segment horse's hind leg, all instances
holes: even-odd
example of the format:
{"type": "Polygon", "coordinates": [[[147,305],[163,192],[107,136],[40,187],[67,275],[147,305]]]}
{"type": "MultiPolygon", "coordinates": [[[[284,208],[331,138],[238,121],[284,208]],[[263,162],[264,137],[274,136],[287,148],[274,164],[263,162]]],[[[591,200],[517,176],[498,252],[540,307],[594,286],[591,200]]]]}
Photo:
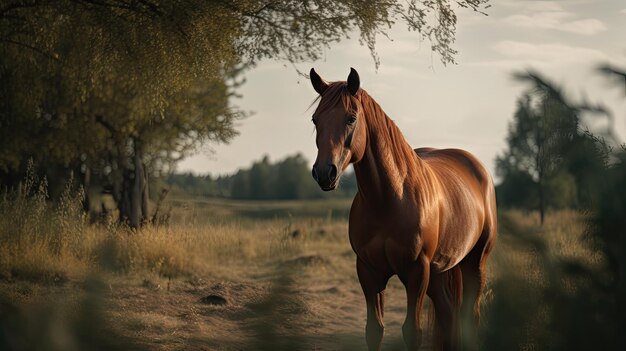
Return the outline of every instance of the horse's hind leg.
{"type": "Polygon", "coordinates": [[[463,279],[463,298],[461,310],[461,318],[463,337],[463,341],[465,348],[470,350],[478,348],[477,331],[480,318],[480,300],[482,291],[485,285],[485,279],[486,261],[493,246],[495,239],[495,230],[486,228],[481,235],[481,237],[475,246],[465,258],[460,263],[463,279]]]}
{"type": "Polygon", "coordinates": [[[459,350],[460,331],[459,326],[459,318],[462,294],[462,275],[461,270],[457,265],[447,271],[441,273],[433,274],[430,280],[430,284],[428,288],[428,294],[432,301],[435,311],[435,326],[433,341],[433,350],[454,351],[459,350]]]}
{"type": "Polygon", "coordinates": [[[366,339],[367,345],[369,350],[379,350],[384,334],[383,312],[384,304],[384,291],[389,278],[378,274],[367,267],[367,265],[357,258],[357,273],[365,297],[367,308],[366,339]]]}

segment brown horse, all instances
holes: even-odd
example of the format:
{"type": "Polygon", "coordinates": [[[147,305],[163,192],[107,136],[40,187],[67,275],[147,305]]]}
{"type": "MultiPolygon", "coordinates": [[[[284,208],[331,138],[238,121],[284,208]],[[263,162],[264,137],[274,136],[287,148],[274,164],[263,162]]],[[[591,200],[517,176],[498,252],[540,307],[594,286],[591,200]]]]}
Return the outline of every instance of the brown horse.
{"type": "Polygon", "coordinates": [[[396,274],[405,286],[407,298],[407,315],[402,328],[404,340],[409,350],[417,350],[421,343],[420,312],[427,293],[435,307],[435,324],[439,340],[437,348],[452,350],[477,347],[476,332],[479,319],[479,299],[485,283],[485,263],[494,243],[496,232],[496,214],[495,191],[491,177],[478,160],[468,152],[456,149],[411,148],[395,124],[367,92],[361,89],[358,73],[352,68],[346,82],[326,82],[311,68],[310,77],[313,87],[321,97],[313,116],[318,154],[311,173],[321,188],[326,191],[335,189],[344,170],[353,162],[359,189],[350,210],[349,229],[350,243],[357,257],[356,268],[367,306],[366,342],[370,350],[379,350],[384,332],[383,317],[384,291],[389,278],[396,274]]]}

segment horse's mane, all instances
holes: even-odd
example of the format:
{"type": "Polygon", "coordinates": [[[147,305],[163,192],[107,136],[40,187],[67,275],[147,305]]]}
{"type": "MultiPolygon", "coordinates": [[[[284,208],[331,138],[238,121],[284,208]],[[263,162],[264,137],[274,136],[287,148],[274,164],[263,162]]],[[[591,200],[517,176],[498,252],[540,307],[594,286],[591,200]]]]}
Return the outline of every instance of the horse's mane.
{"type": "Polygon", "coordinates": [[[369,131],[378,136],[378,142],[381,145],[372,145],[390,152],[400,172],[406,174],[411,174],[413,173],[417,156],[412,148],[408,143],[400,130],[394,122],[383,110],[380,106],[366,91],[361,89],[358,94],[364,109],[364,115],[367,116],[367,123],[369,131]]]}
{"type": "Polygon", "coordinates": [[[335,107],[341,103],[346,111],[353,113],[357,112],[358,105],[362,105],[363,113],[366,117],[368,132],[372,132],[377,135],[378,145],[371,145],[379,148],[383,151],[390,152],[397,167],[400,172],[406,174],[415,170],[413,168],[418,158],[414,151],[405,139],[402,133],[392,119],[388,117],[380,106],[365,90],[361,89],[357,92],[356,96],[352,96],[348,91],[346,82],[342,81],[331,82],[323,95],[318,97],[314,102],[321,100],[314,114],[320,114],[335,107]]]}

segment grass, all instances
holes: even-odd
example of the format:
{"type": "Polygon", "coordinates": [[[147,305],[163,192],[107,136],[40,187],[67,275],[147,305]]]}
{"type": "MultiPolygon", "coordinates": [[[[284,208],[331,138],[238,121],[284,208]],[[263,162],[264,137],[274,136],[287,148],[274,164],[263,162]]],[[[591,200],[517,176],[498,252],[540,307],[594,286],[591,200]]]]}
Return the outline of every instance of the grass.
{"type": "MultiPolygon", "coordinates": [[[[365,306],[354,268],[355,257],[348,243],[346,218],[336,214],[348,211],[349,202],[341,200],[329,202],[273,202],[263,203],[216,200],[174,201],[171,226],[148,227],[136,232],[113,223],[89,225],[77,205],[82,193],[67,189],[60,203],[53,206],[45,201],[45,184],[37,187],[34,183],[20,195],[6,195],[0,204],[3,215],[0,223],[0,326],[12,333],[0,335],[0,346],[22,345],[11,349],[80,350],[86,349],[215,350],[257,349],[278,350],[348,350],[364,348],[365,306]]],[[[574,292],[583,282],[561,274],[559,263],[573,261],[592,267],[601,267],[604,263],[591,242],[584,238],[586,216],[574,211],[550,213],[543,228],[539,227],[537,214],[511,211],[502,214],[500,234],[488,267],[489,275],[483,306],[483,348],[488,350],[509,349],[529,350],[540,349],[550,330],[555,285],[574,292]]],[[[400,329],[405,315],[405,295],[403,285],[394,277],[387,288],[385,349],[403,349],[400,329]]]]}
{"type": "MultiPolygon", "coordinates": [[[[483,311],[486,317],[482,326],[482,349],[491,350],[509,349],[522,350],[551,350],[572,349],[564,346],[563,337],[569,337],[573,331],[582,335],[595,332],[588,323],[593,324],[593,300],[600,296],[594,286],[594,276],[602,275],[606,270],[606,263],[595,241],[587,233],[588,215],[577,211],[569,210],[549,213],[543,227],[539,226],[538,214],[515,211],[501,212],[499,238],[489,263],[489,276],[483,311]]],[[[592,346],[581,344],[574,349],[589,350],[592,346]]]]}
{"type": "Polygon", "coordinates": [[[0,203],[0,266],[0,276],[9,279],[31,280],[35,282],[63,278],[81,279],[94,270],[105,269],[120,273],[150,273],[169,278],[203,275],[215,271],[214,267],[243,260],[265,261],[288,254],[293,255],[301,252],[303,243],[312,235],[311,228],[321,233],[340,221],[333,214],[345,212],[350,203],[345,200],[295,202],[263,202],[190,199],[172,201],[172,226],[147,226],[139,231],[133,231],[109,219],[103,223],[90,226],[80,204],[83,192],[73,190],[70,183],[57,204],[47,202],[45,180],[38,184],[32,177],[19,192],[5,194],[0,203]]]}
{"type": "Polygon", "coordinates": [[[237,221],[252,221],[274,219],[308,219],[313,218],[330,220],[337,219],[347,219],[352,199],[315,199],[303,201],[296,200],[276,201],[231,200],[223,199],[191,198],[173,198],[170,203],[174,210],[172,215],[174,222],[182,223],[183,222],[201,225],[225,221],[230,223],[235,217],[237,221]]]}

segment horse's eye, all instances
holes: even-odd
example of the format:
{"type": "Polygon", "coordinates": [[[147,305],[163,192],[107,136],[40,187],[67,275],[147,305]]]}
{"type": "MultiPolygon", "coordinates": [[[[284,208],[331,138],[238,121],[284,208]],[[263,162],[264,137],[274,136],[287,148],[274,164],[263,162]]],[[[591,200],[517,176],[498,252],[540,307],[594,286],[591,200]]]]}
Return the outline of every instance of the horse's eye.
{"type": "Polygon", "coordinates": [[[356,118],[355,116],[349,116],[348,121],[347,119],[347,124],[349,125],[353,125],[355,124],[357,119],[356,118]]]}

